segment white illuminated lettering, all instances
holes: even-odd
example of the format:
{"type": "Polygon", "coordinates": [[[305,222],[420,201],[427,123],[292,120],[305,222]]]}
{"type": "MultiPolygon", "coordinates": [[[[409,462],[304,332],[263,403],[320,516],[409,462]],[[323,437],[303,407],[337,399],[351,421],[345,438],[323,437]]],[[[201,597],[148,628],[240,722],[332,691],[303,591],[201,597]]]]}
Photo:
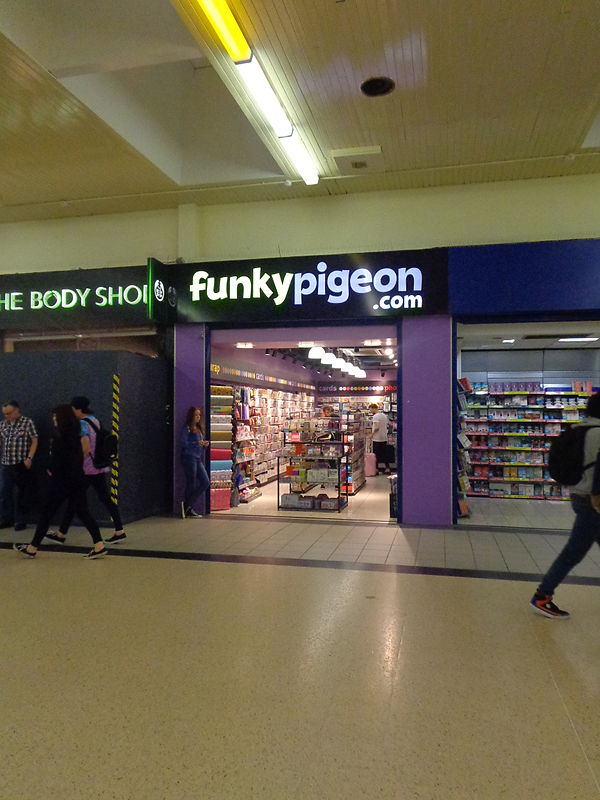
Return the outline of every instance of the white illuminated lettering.
{"type": "Polygon", "coordinates": [[[349,274],[348,270],[334,270],[328,275],[327,285],[331,293],[326,300],[330,303],[342,303],[346,302],[349,296],[349,274]]]}
{"type": "Polygon", "coordinates": [[[136,285],[130,285],[124,288],[123,297],[125,302],[130,305],[135,305],[140,303],[142,299],[142,291],[140,287],[136,285]]]}
{"type": "Polygon", "coordinates": [[[407,292],[407,277],[410,276],[413,281],[413,291],[417,292],[422,290],[422,271],[418,268],[415,267],[410,269],[402,268],[398,270],[398,290],[402,292],[407,292]]]}
{"type": "Polygon", "coordinates": [[[215,292],[215,277],[210,277],[207,281],[206,293],[208,298],[211,300],[219,300],[227,298],[227,278],[225,277],[221,278],[219,282],[219,291],[215,292]]]}
{"type": "Polygon", "coordinates": [[[317,264],[317,271],[320,273],[318,277],[318,289],[317,291],[318,295],[324,296],[326,292],[326,276],[322,273],[326,272],[327,268],[327,263],[322,261],[317,264]]]}
{"type": "Polygon", "coordinates": [[[229,295],[230,299],[237,299],[238,295],[238,287],[240,284],[243,288],[243,293],[242,297],[245,299],[252,297],[252,280],[247,276],[233,276],[230,280],[230,284],[229,295]]]}
{"type": "Polygon", "coordinates": [[[103,307],[108,304],[108,300],[106,295],[107,289],[106,287],[96,287],[96,295],[97,299],[95,305],[99,307],[103,307]]]}
{"type": "Polygon", "coordinates": [[[191,296],[193,301],[199,301],[201,293],[206,290],[206,280],[209,274],[205,271],[198,271],[194,273],[190,287],[191,296]]]}
{"type": "Polygon", "coordinates": [[[270,276],[267,274],[261,275],[261,271],[260,268],[253,268],[253,297],[258,299],[263,291],[266,297],[270,298],[273,293],[268,284],[270,276]]]}
{"type": "Polygon", "coordinates": [[[276,291],[276,296],[274,301],[276,305],[280,305],[286,298],[293,278],[293,273],[285,273],[283,276],[278,273],[274,273],[271,277],[276,291]]]}
{"type": "Polygon", "coordinates": [[[401,295],[397,295],[393,297],[392,296],[391,302],[390,304],[392,308],[396,309],[402,307],[403,303],[403,299],[401,295]]]}
{"type": "Polygon", "coordinates": [[[63,308],[71,308],[78,304],[78,298],[77,294],[74,290],[70,289],[61,289],[61,304],[63,308]]]}
{"type": "Polygon", "coordinates": [[[382,297],[379,304],[381,309],[389,309],[390,307],[390,297],[391,296],[387,295],[382,297]]]}
{"type": "Polygon", "coordinates": [[[294,305],[301,305],[303,296],[312,294],[317,286],[317,279],[313,273],[299,273],[295,275],[294,286],[294,305]]]}
{"type": "Polygon", "coordinates": [[[385,292],[389,292],[397,288],[397,276],[395,271],[391,269],[385,268],[376,272],[373,279],[373,285],[376,291],[385,292]]]}
{"type": "Polygon", "coordinates": [[[408,295],[404,297],[404,307],[413,309],[416,308],[422,308],[422,295],[408,295]]]}
{"type": "Polygon", "coordinates": [[[370,271],[365,268],[360,268],[352,271],[350,281],[350,285],[353,292],[358,293],[368,293],[371,289],[372,276],[370,271]]]}

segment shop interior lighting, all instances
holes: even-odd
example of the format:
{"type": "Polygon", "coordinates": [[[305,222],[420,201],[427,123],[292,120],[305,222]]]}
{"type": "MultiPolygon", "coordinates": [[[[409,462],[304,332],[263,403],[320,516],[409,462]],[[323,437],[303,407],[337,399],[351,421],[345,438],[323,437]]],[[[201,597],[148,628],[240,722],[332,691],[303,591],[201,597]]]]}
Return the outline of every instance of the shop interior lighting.
{"type": "Polygon", "coordinates": [[[182,18],[186,24],[190,23],[189,15],[201,11],[209,23],[234,64],[237,73],[249,96],[277,137],[282,148],[297,172],[307,185],[315,185],[319,179],[317,168],[311,156],[280,103],[269,81],[225,0],[195,0],[191,6],[183,5],[181,0],[172,0],[173,4],[179,8],[182,18]]]}
{"type": "Polygon", "coordinates": [[[325,352],[321,359],[320,359],[322,364],[328,365],[332,365],[336,357],[333,352],[325,352]]]}
{"type": "Polygon", "coordinates": [[[386,355],[391,356],[393,355],[393,349],[389,347],[384,350],[386,355]]]}
{"type": "Polygon", "coordinates": [[[381,341],[380,339],[372,339],[368,340],[364,340],[363,344],[364,344],[365,347],[376,347],[380,346],[382,342],[381,341]]]}
{"type": "Polygon", "coordinates": [[[323,347],[317,346],[312,346],[309,351],[307,357],[310,359],[321,360],[324,355],[325,355],[325,351],[323,347]]]}
{"type": "Polygon", "coordinates": [[[567,338],[559,338],[558,341],[561,342],[572,342],[570,343],[579,342],[593,342],[598,341],[599,337],[571,337],[567,338]]]}
{"type": "Polygon", "coordinates": [[[332,362],[331,366],[332,368],[341,370],[343,366],[345,363],[344,359],[338,357],[332,362]]]}
{"type": "Polygon", "coordinates": [[[503,338],[502,343],[509,343],[511,344],[515,342],[515,339],[504,339],[503,338]]]}
{"type": "Polygon", "coordinates": [[[312,341],[307,341],[305,342],[298,342],[297,346],[300,348],[313,348],[316,344],[312,341]]]}
{"type": "Polygon", "coordinates": [[[252,349],[253,347],[253,343],[249,342],[237,342],[235,345],[236,348],[241,349],[252,349]]]}

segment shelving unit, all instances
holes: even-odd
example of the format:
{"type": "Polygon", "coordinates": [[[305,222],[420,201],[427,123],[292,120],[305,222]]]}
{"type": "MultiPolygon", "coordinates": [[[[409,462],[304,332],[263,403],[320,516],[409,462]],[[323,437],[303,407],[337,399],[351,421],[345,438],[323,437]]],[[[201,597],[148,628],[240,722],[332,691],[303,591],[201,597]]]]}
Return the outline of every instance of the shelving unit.
{"type": "Polygon", "coordinates": [[[254,428],[250,425],[251,418],[252,398],[251,389],[244,387],[234,387],[234,393],[233,462],[233,488],[240,503],[248,503],[261,496],[261,492],[257,485],[255,474],[256,441],[254,428]]]}
{"type": "MultiPolygon", "coordinates": [[[[520,388],[507,388],[490,382],[489,386],[474,384],[475,390],[465,407],[461,409],[463,429],[470,441],[470,487],[466,494],[471,496],[525,499],[568,500],[569,491],[551,479],[547,469],[548,453],[552,442],[566,425],[580,421],[587,399],[592,393],[589,384],[586,391],[576,388],[562,390],[546,389],[540,384],[526,384],[520,388]]],[[[575,381],[574,387],[583,383],[575,381]]]]}
{"type": "Polygon", "coordinates": [[[458,517],[469,517],[471,512],[467,497],[471,491],[471,484],[469,479],[472,469],[472,463],[469,451],[471,444],[470,440],[466,433],[466,419],[464,415],[468,408],[468,402],[472,388],[468,378],[463,378],[458,383],[457,391],[458,405],[458,422],[456,455],[457,461],[457,491],[458,517]]]}
{"type": "Polygon", "coordinates": [[[277,493],[278,501],[278,509],[312,511],[340,511],[348,505],[348,459],[346,451],[347,445],[340,439],[320,440],[311,436],[310,431],[303,436],[301,431],[285,432],[283,453],[278,459],[277,493]],[[326,490],[315,496],[306,493],[317,487],[326,490]],[[281,492],[282,485],[287,485],[289,490],[285,493],[281,492]],[[327,492],[336,489],[336,495],[332,498],[327,492]]]}
{"type": "Polygon", "coordinates": [[[212,385],[210,400],[210,425],[211,429],[210,452],[210,487],[211,511],[225,510],[231,508],[232,472],[233,408],[234,399],[232,386],[212,385]]]}

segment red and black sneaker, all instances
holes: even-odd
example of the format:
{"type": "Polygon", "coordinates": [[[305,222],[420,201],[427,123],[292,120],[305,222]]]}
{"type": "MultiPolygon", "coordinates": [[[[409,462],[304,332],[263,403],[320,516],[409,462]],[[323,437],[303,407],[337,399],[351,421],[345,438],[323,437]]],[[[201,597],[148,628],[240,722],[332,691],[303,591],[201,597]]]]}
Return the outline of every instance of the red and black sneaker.
{"type": "Polygon", "coordinates": [[[561,609],[552,601],[553,595],[551,594],[543,594],[536,592],[530,602],[531,605],[536,612],[548,618],[561,619],[566,619],[570,617],[569,612],[561,609]]]}

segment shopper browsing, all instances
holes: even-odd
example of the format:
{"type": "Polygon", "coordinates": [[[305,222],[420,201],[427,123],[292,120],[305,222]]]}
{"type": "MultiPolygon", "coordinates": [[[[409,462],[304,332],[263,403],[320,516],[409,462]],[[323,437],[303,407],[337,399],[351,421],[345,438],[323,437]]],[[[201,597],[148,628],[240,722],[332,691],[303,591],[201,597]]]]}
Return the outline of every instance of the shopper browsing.
{"type": "Polygon", "coordinates": [[[571,504],[576,516],[568,541],[543,578],[530,602],[536,612],[550,618],[563,619],[570,617],[568,612],[559,608],[553,601],[553,592],[568,574],[585,556],[596,541],[600,545],[600,392],[589,398],[586,409],[586,418],[582,424],[590,427],[585,434],[583,464],[587,466],[579,483],[570,488],[571,504]]]}
{"type": "Polygon", "coordinates": [[[385,474],[391,474],[388,451],[388,433],[389,421],[387,415],[380,411],[378,405],[374,403],[368,406],[373,414],[372,423],[372,433],[373,449],[376,459],[378,474],[382,474],[379,469],[379,464],[383,462],[385,469],[385,474]]]}
{"type": "Polygon", "coordinates": [[[184,499],[181,504],[181,512],[182,518],[188,517],[197,518],[201,517],[193,507],[208,487],[210,483],[203,461],[205,448],[210,444],[204,437],[204,426],[201,409],[192,406],[187,413],[185,422],[180,436],[181,460],[185,477],[185,486],[184,499]]]}
{"type": "Polygon", "coordinates": [[[22,415],[17,401],[12,400],[2,406],[3,419],[0,423],[0,442],[2,451],[1,468],[1,511],[0,528],[6,528],[14,525],[16,532],[26,528],[27,496],[30,486],[31,468],[38,445],[38,436],[33,420],[22,415]]]}

